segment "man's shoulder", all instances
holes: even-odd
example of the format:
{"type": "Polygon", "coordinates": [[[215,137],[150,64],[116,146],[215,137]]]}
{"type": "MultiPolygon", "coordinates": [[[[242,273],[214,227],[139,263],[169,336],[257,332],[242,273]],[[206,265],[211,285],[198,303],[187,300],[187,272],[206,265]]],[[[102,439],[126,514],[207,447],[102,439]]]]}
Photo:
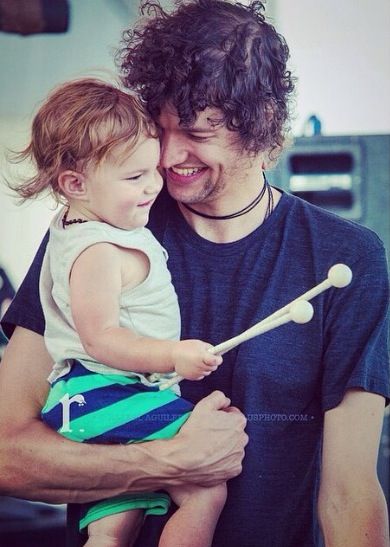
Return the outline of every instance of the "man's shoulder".
{"type": "Polygon", "coordinates": [[[303,233],[312,240],[314,244],[327,248],[348,249],[358,256],[364,256],[372,252],[377,252],[383,248],[383,243],[376,233],[369,228],[355,221],[349,219],[343,218],[335,213],[312,204],[293,195],[289,195],[290,204],[289,213],[290,217],[289,220],[297,226],[298,233],[303,233]]]}

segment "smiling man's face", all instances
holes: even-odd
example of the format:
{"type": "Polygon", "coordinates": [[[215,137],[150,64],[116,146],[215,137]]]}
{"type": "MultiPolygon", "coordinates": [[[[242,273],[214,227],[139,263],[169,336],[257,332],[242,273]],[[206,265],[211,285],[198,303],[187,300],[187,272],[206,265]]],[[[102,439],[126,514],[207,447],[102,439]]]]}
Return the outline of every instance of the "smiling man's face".
{"type": "Polygon", "coordinates": [[[229,188],[242,186],[238,183],[246,181],[253,167],[253,158],[243,151],[238,142],[238,134],[229,130],[223,125],[221,112],[213,108],[207,108],[199,114],[193,125],[189,127],[180,125],[180,120],[175,109],[170,106],[165,106],[161,111],[158,121],[161,131],[161,166],[165,171],[165,176],[169,192],[173,198],[180,202],[191,204],[198,203],[210,204],[223,195],[230,194],[229,188]]]}

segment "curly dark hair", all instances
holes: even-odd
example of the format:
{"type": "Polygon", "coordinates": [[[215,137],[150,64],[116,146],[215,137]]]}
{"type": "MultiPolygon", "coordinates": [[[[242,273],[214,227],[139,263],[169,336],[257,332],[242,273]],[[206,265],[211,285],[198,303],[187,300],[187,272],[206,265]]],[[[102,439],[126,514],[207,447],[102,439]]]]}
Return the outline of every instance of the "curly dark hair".
{"type": "Polygon", "coordinates": [[[198,113],[208,107],[219,108],[223,114],[223,122],[229,130],[238,132],[240,142],[244,150],[254,153],[267,150],[275,157],[283,145],[289,119],[289,99],[294,89],[294,79],[286,66],[289,50],[284,39],[265,18],[263,2],[253,0],[249,6],[224,0],[190,0],[182,2],[176,1],[176,9],[171,13],[165,12],[158,1],[142,0],[141,7],[142,18],[135,28],[125,31],[117,59],[121,72],[123,84],[139,93],[144,101],[149,112],[154,119],[158,118],[161,109],[168,101],[176,108],[182,125],[192,125],[198,113]]]}

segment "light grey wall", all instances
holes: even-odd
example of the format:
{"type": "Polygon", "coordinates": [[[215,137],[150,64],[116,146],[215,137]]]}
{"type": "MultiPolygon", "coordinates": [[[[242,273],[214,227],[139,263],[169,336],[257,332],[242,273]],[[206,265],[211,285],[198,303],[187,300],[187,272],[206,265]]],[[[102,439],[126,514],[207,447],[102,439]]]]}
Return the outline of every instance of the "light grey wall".
{"type": "Polygon", "coordinates": [[[323,130],[327,135],[348,134],[390,134],[390,0],[329,0],[325,1],[301,0],[271,0],[278,29],[285,36],[291,52],[291,66],[299,79],[296,113],[297,117],[294,126],[294,134],[301,134],[305,120],[313,113],[317,114],[323,122],[323,130]]]}
{"type": "Polygon", "coordinates": [[[37,34],[24,37],[14,34],[0,32],[0,71],[2,82],[0,105],[0,116],[15,117],[22,117],[30,114],[32,110],[51,88],[59,82],[67,79],[76,77],[97,66],[114,70],[113,53],[119,44],[121,33],[129,21],[126,9],[113,0],[71,0],[71,18],[69,32],[62,34],[37,34]]]}

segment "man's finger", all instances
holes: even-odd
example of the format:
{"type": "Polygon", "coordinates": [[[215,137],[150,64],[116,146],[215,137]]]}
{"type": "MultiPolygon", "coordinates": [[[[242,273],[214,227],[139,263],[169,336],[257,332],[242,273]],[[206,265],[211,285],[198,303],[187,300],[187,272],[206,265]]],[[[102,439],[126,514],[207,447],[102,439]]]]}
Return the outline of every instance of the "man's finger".
{"type": "Polygon", "coordinates": [[[241,413],[241,412],[237,407],[231,406],[229,406],[223,410],[226,412],[232,412],[232,413],[234,412],[242,414],[241,413]]]}
{"type": "Polygon", "coordinates": [[[231,402],[230,399],[225,396],[222,392],[217,390],[213,392],[209,395],[201,400],[194,409],[194,411],[199,410],[204,410],[208,411],[213,410],[219,410],[228,408],[231,402]]]}

